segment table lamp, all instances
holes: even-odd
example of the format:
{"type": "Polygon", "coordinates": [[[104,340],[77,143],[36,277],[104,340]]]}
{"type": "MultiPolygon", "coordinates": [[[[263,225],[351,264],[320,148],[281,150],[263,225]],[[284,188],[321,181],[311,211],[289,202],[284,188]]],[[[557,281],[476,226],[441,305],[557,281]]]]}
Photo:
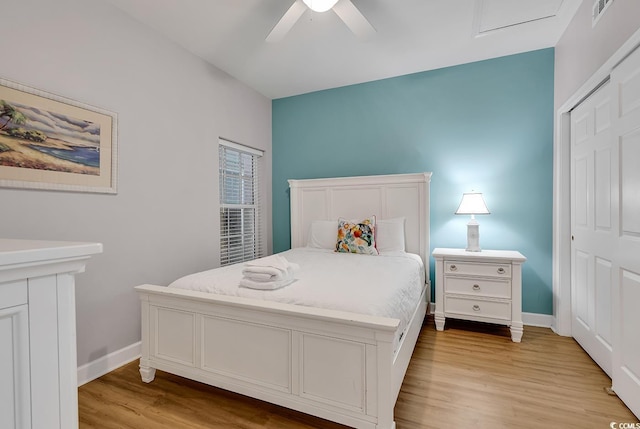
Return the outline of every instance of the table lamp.
{"type": "Polygon", "coordinates": [[[490,213],[484,201],[481,193],[472,192],[470,193],[464,193],[459,206],[455,213],[457,215],[471,215],[471,219],[467,225],[467,246],[466,251],[473,252],[480,252],[481,250],[479,243],[479,223],[475,220],[475,215],[486,214],[490,214],[490,213]]]}

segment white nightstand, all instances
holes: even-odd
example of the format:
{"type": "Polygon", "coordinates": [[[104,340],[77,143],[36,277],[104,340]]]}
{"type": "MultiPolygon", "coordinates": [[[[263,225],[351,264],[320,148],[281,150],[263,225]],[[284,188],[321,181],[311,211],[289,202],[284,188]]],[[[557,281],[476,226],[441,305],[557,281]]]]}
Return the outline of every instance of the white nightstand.
{"type": "Polygon", "coordinates": [[[510,327],[512,341],[520,343],[523,333],[521,304],[522,294],[521,266],[527,260],[522,254],[516,251],[484,250],[480,252],[469,252],[462,249],[436,248],[432,254],[436,261],[435,325],[437,330],[443,331],[446,317],[506,325],[510,327]]]}

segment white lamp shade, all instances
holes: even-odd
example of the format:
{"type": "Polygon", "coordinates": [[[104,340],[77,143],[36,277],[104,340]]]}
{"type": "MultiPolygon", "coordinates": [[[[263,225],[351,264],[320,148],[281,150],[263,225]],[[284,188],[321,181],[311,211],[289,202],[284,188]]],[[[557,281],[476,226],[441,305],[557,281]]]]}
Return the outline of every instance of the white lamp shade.
{"type": "Polygon", "coordinates": [[[454,214],[461,215],[491,214],[490,213],[485,203],[481,193],[475,193],[464,193],[462,199],[458,208],[454,214]]]}
{"type": "Polygon", "coordinates": [[[304,3],[312,10],[316,12],[325,12],[329,10],[336,4],[338,0],[303,0],[304,3]]]}

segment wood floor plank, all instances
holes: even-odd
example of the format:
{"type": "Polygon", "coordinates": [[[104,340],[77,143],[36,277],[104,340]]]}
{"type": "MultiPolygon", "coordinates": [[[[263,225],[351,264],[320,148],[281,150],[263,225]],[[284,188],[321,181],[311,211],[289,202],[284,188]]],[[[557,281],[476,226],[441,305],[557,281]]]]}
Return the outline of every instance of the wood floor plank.
{"type": "MultiPolygon", "coordinates": [[[[437,429],[450,427],[544,429],[556,427],[607,428],[611,422],[635,422],[639,421],[617,397],[608,395],[604,390],[612,381],[571,338],[561,337],[544,328],[527,327],[521,343],[511,343],[509,330],[503,327],[448,319],[445,332],[436,332],[429,317],[423,327],[395,408],[397,429],[437,429]]],[[[343,426],[294,411],[159,371],[153,383],[145,384],[140,379],[136,361],[82,386],[79,390],[80,428],[85,429],[211,429],[224,428],[253,429],[339,429],[343,426]]]]}

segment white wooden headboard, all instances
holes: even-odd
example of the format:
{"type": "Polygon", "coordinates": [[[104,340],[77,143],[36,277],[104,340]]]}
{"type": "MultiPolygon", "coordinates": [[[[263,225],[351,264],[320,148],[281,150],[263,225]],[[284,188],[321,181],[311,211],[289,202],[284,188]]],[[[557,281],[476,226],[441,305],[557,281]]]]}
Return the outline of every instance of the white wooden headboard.
{"type": "Polygon", "coordinates": [[[429,281],[429,236],[430,232],[429,207],[430,172],[424,173],[299,180],[289,180],[291,215],[291,248],[306,246],[311,223],[315,220],[336,220],[341,217],[349,219],[364,218],[375,214],[378,219],[388,219],[400,217],[406,217],[405,236],[406,250],[421,256],[425,265],[427,278],[429,281]]]}

